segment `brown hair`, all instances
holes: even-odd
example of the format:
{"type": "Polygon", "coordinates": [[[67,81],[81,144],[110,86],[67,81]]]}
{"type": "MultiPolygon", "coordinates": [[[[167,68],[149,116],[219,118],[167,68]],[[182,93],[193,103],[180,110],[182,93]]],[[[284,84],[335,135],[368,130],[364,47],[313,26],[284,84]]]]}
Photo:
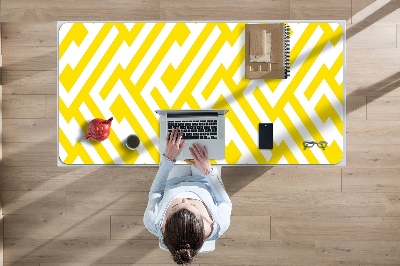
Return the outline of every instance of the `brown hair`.
{"type": "Polygon", "coordinates": [[[165,245],[166,245],[171,253],[173,260],[178,264],[184,264],[191,263],[204,243],[205,237],[204,224],[202,219],[197,217],[187,209],[183,208],[174,213],[167,218],[163,235],[165,245]]]}

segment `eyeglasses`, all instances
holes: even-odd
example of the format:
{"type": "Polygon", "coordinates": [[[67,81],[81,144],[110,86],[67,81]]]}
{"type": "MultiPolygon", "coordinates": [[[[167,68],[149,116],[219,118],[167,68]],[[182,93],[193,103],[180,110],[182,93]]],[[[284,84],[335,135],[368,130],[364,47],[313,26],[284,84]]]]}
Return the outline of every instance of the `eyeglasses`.
{"type": "Polygon", "coordinates": [[[316,144],[318,147],[323,149],[324,151],[328,144],[326,141],[314,142],[316,141],[303,141],[304,150],[308,149],[306,148],[311,148],[316,144]]]}

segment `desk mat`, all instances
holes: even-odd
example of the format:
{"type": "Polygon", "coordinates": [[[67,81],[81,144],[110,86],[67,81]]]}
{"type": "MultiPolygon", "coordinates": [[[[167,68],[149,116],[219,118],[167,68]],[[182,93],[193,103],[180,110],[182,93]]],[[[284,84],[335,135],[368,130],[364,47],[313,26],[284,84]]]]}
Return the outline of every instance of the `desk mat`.
{"type": "Polygon", "coordinates": [[[229,109],[226,118],[226,159],[211,162],[217,164],[336,164],[342,161],[344,153],[345,115],[344,70],[344,28],[337,22],[311,22],[287,23],[290,27],[290,78],[281,80],[245,80],[244,66],[245,60],[245,45],[244,30],[246,22],[235,23],[215,22],[170,22],[140,23],[90,22],[86,23],[65,22],[58,29],[58,153],[60,161],[65,164],[158,164],[160,159],[159,147],[159,127],[158,116],[154,111],[158,109],[229,109]],[[102,143],[83,139],[89,123],[93,118],[113,118],[110,137],[102,143]],[[274,146],[272,150],[258,150],[258,126],[260,122],[274,122],[274,146]],[[128,134],[138,134],[142,144],[134,151],[125,148],[124,143],[128,134]],[[304,140],[311,141],[327,141],[328,145],[325,150],[317,147],[303,149],[304,140]]]}

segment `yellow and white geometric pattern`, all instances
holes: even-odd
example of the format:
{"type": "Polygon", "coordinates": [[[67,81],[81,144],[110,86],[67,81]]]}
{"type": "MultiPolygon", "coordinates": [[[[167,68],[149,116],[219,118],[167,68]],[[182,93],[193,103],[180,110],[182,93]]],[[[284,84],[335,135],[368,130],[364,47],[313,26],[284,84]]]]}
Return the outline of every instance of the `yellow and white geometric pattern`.
{"type": "Polygon", "coordinates": [[[244,23],[197,23],[193,22],[185,23],[120,23],[108,22],[82,23],[72,22],[61,25],[58,34],[58,103],[59,113],[58,117],[59,157],[64,164],[158,164],[160,159],[159,142],[159,122],[155,109],[228,109],[226,116],[226,159],[211,163],[226,164],[337,164],[342,160],[344,148],[344,29],[337,23],[312,22],[288,23],[291,29],[290,77],[285,80],[247,80],[244,73],[245,52],[244,23]],[[107,119],[113,117],[110,137],[102,143],[83,139],[88,123],[95,118],[107,119]],[[258,150],[258,126],[260,122],[274,122],[274,148],[270,150],[258,150]],[[140,147],[133,152],[124,146],[127,135],[136,133],[141,141],[140,147]],[[328,141],[328,147],[324,150],[317,147],[303,149],[303,140],[328,141]]]}

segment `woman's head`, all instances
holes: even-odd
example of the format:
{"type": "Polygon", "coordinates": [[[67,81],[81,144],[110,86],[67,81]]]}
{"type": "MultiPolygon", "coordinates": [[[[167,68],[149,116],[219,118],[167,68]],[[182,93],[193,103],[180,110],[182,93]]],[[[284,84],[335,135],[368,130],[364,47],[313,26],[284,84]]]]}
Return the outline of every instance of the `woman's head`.
{"type": "Polygon", "coordinates": [[[193,259],[197,254],[204,242],[205,238],[204,225],[202,217],[197,217],[190,211],[184,208],[175,212],[167,218],[163,235],[165,245],[166,245],[171,253],[174,260],[177,264],[191,263],[193,259]]]}

